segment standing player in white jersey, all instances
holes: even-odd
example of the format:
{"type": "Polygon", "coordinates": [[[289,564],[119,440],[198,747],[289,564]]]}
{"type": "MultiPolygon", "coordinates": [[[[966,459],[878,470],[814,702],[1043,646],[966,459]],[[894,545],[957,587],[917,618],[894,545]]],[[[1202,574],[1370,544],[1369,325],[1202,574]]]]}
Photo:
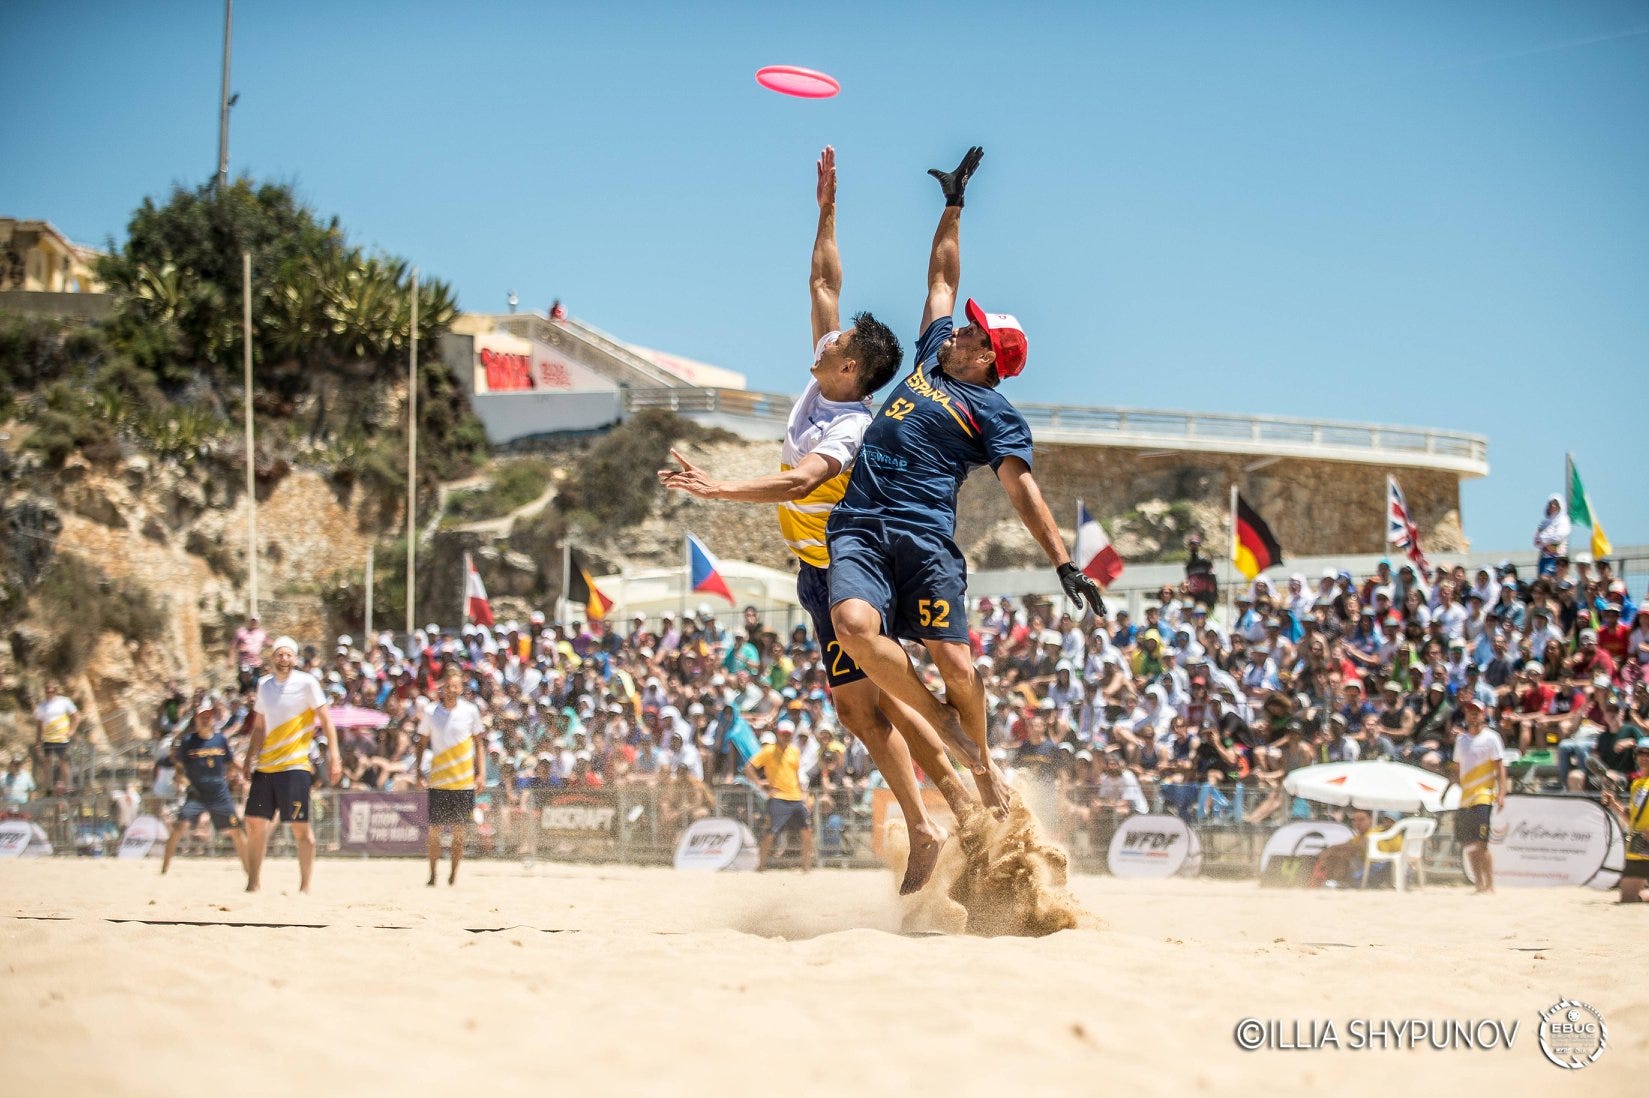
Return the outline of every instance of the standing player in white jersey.
{"type": "Polygon", "coordinates": [[[919,890],[933,870],[945,834],[926,813],[912,763],[913,753],[959,818],[972,808],[969,797],[948,759],[938,734],[910,710],[880,692],[837,642],[829,614],[825,525],[832,508],[845,491],[870,414],[868,399],[892,378],[903,355],[895,335],[867,312],[855,315],[851,329],[840,330],[841,265],[835,235],[835,153],[827,146],[817,163],[818,226],[813,250],[810,282],[812,331],[816,346],[810,382],[791,410],[778,473],[741,481],[716,481],[672,450],[682,469],[658,471],[662,484],[703,498],[778,504],[781,533],[799,561],[798,595],[813,619],[837,713],[844,725],[864,743],[904,813],[912,849],[901,893],[919,890]]]}
{"type": "Polygon", "coordinates": [[[49,768],[46,783],[47,788],[58,794],[67,792],[70,774],[68,759],[69,745],[72,737],[78,729],[81,718],[73,701],[62,694],[56,681],[47,681],[44,686],[44,698],[34,709],[34,717],[37,723],[37,745],[45,768],[49,768]]]}
{"type": "Polygon", "coordinates": [[[439,687],[439,703],[427,711],[420,722],[413,742],[413,756],[420,768],[426,744],[432,753],[426,784],[428,788],[428,887],[436,884],[443,829],[451,834],[451,866],[447,884],[454,885],[464,851],[466,828],[473,818],[475,793],[483,788],[485,751],[479,707],[463,697],[463,673],[457,666],[448,666],[439,687]]]}
{"type": "Polygon", "coordinates": [[[1454,744],[1452,766],[1461,789],[1460,806],[1455,815],[1456,836],[1470,865],[1478,893],[1494,892],[1492,856],[1489,847],[1492,810],[1503,810],[1508,783],[1504,744],[1498,730],[1488,723],[1484,706],[1476,697],[1466,696],[1460,701],[1466,727],[1457,734],[1454,744]]]}
{"type": "Polygon", "coordinates": [[[329,781],[336,782],[341,771],[340,749],[320,685],[313,675],[295,668],[299,649],[292,637],[282,636],[271,647],[273,673],[258,681],[251,736],[244,765],[250,783],[245,815],[248,828],[247,858],[248,892],[258,891],[270,828],[277,818],[290,824],[296,844],[300,868],[300,890],[308,893],[316,847],[310,824],[311,749],[315,724],[319,722],[326,735],[329,781]]]}

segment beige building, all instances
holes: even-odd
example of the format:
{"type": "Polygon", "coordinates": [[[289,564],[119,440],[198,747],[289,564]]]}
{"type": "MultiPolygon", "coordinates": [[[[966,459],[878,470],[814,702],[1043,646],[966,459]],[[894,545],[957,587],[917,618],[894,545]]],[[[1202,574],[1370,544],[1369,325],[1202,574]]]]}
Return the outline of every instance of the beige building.
{"type": "Polygon", "coordinates": [[[60,293],[96,293],[104,290],[91,265],[100,253],[92,248],[75,244],[47,221],[0,217],[0,291],[60,293]]]}

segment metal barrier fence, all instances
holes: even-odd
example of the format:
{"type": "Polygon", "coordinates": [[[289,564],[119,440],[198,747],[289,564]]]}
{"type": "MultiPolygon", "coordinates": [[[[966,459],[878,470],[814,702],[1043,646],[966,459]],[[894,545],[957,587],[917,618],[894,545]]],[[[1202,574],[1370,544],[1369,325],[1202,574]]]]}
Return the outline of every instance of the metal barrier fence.
{"type": "MultiPolygon", "coordinates": [[[[494,790],[477,797],[477,823],[469,829],[466,855],[510,859],[668,865],[683,831],[696,819],[709,814],[742,822],[760,837],[766,822],[765,799],[750,786],[735,782],[710,788],[711,804],[684,805],[660,787],[636,784],[589,790],[548,790],[511,799],[494,790]]],[[[1256,876],[1265,843],[1279,827],[1302,820],[1325,819],[1344,814],[1289,797],[1259,825],[1249,819],[1268,791],[1238,784],[1150,783],[1143,791],[1150,814],[1179,816],[1201,842],[1203,875],[1238,878],[1256,876]]],[[[364,837],[371,815],[351,819],[363,807],[404,808],[422,806],[422,792],[383,793],[326,789],[312,794],[311,823],[322,857],[423,857],[426,847],[421,817],[398,832],[374,827],[374,836],[364,837]]],[[[112,856],[119,847],[124,822],[143,814],[170,820],[179,801],[146,795],[135,803],[103,793],[36,800],[21,813],[43,827],[56,855],[112,856]]],[[[1104,873],[1111,836],[1128,816],[1105,807],[1078,809],[1098,802],[1098,788],[1037,785],[1026,794],[1049,836],[1066,848],[1077,872],[1104,873]]],[[[879,867],[874,799],[868,792],[850,801],[816,797],[810,816],[817,862],[825,867],[879,867]]],[[[1446,826],[1428,844],[1426,867],[1435,880],[1459,880],[1460,852],[1446,826]]],[[[211,833],[206,818],[180,847],[180,856],[233,854],[228,838],[211,833]]],[[[293,853],[290,829],[278,826],[271,831],[270,855],[280,857],[293,853]]],[[[799,850],[793,840],[774,860],[780,866],[799,864],[799,850]]],[[[885,817],[898,819],[896,806],[885,817]]]]}

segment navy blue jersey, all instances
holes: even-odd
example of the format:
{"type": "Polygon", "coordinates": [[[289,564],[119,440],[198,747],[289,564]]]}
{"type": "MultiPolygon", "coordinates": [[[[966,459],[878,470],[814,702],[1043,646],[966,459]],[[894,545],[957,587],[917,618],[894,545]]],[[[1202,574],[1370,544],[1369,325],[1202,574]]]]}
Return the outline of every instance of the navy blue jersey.
{"type": "Polygon", "coordinates": [[[186,773],[191,791],[214,790],[227,786],[229,770],[234,763],[228,739],[219,731],[204,739],[199,738],[191,731],[179,742],[178,753],[186,773]]]}
{"type": "Polygon", "coordinates": [[[994,471],[1007,456],[1019,457],[1030,466],[1032,458],[1030,430],[1022,415],[996,389],[960,382],[945,375],[937,366],[938,350],[953,334],[953,319],[947,316],[933,321],[917,341],[915,369],[893,391],[865,432],[860,454],[843,499],[836,506],[832,515],[859,515],[942,531],[948,537],[954,533],[956,500],[959,487],[973,469],[988,464],[994,471]]]}

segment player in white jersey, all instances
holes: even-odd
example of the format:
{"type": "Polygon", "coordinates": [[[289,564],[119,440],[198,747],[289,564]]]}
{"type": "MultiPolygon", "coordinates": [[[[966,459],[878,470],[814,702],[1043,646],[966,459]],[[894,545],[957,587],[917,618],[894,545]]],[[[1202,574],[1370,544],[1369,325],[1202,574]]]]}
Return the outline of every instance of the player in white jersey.
{"type": "Polygon", "coordinates": [[[290,824],[296,844],[300,868],[300,891],[309,891],[316,846],[309,822],[311,773],[310,753],[316,722],[325,730],[330,782],[336,782],[341,772],[340,747],[326,707],[324,694],[315,676],[295,668],[299,648],[293,639],[283,635],[272,644],[273,673],[258,681],[252,731],[244,766],[250,787],[246,807],[248,892],[258,891],[270,827],[277,818],[290,824]]]}
{"type": "Polygon", "coordinates": [[[1463,695],[1460,703],[1466,726],[1455,738],[1452,763],[1461,791],[1459,807],[1455,815],[1456,837],[1473,872],[1477,893],[1494,892],[1492,858],[1489,845],[1492,810],[1503,809],[1508,783],[1504,744],[1499,732],[1487,722],[1485,708],[1479,698],[1463,695]]]}
{"type": "Polygon", "coordinates": [[[47,681],[44,686],[44,699],[35,707],[34,716],[37,723],[37,747],[49,770],[46,787],[60,794],[67,791],[70,775],[68,756],[70,740],[79,727],[80,715],[73,701],[62,694],[56,681],[47,681]]]}
{"type": "Polygon", "coordinates": [[[672,450],[682,468],[658,471],[665,487],[686,491],[701,498],[779,504],[778,519],[786,543],[799,560],[798,595],[814,621],[836,710],[844,725],[866,745],[905,816],[911,852],[901,893],[918,891],[931,874],[946,833],[926,813],[912,763],[913,754],[959,818],[974,806],[951,764],[939,735],[908,708],[880,692],[837,642],[830,617],[825,526],[831,510],[844,493],[870,416],[869,398],[892,378],[903,355],[895,335],[867,312],[855,315],[851,329],[840,330],[841,265],[835,237],[835,153],[827,146],[817,163],[819,220],[810,268],[811,314],[815,350],[810,382],[791,410],[778,473],[740,481],[717,481],[672,450]]]}
{"type": "Polygon", "coordinates": [[[413,745],[413,755],[420,768],[426,744],[432,754],[426,782],[428,789],[428,887],[436,884],[443,829],[451,835],[451,866],[447,884],[454,885],[465,846],[466,826],[472,821],[475,793],[484,787],[485,748],[480,710],[474,703],[463,698],[464,675],[457,666],[448,666],[439,687],[439,704],[429,708],[419,722],[413,745]]]}

